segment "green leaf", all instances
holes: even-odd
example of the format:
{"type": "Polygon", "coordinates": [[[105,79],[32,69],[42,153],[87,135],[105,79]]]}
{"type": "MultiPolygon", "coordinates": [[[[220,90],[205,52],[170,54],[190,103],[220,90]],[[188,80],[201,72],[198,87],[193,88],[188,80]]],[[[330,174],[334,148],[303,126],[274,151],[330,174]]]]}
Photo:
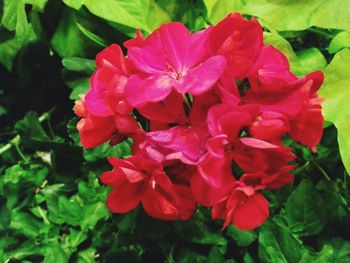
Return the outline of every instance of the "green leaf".
{"type": "Polygon", "coordinates": [[[207,16],[209,21],[213,24],[217,23],[230,13],[233,12],[241,12],[243,9],[244,5],[242,1],[240,0],[203,0],[207,10],[207,16]]]}
{"type": "Polygon", "coordinates": [[[64,3],[68,6],[73,8],[77,10],[80,9],[84,2],[84,0],[63,0],[64,3]]]}
{"type": "Polygon", "coordinates": [[[43,233],[48,232],[48,230],[49,226],[45,224],[40,221],[35,217],[28,213],[17,211],[13,211],[11,215],[11,221],[10,228],[15,230],[29,238],[34,238],[38,236],[39,234],[43,233]]]}
{"type": "Polygon", "coordinates": [[[268,220],[261,228],[259,234],[259,258],[261,262],[287,263],[290,262],[299,262],[305,250],[302,246],[301,241],[283,224],[279,218],[278,218],[268,220]]]}
{"type": "Polygon", "coordinates": [[[272,33],[264,32],[264,43],[269,44],[273,46],[279,50],[288,58],[292,72],[298,76],[303,76],[313,71],[325,68],[327,64],[326,60],[322,54],[317,48],[313,48],[305,49],[301,51],[296,54],[293,49],[289,42],[277,33],[276,32],[272,33]]]}
{"type": "Polygon", "coordinates": [[[80,226],[81,221],[83,216],[81,207],[74,198],[69,199],[64,196],[60,196],[58,201],[58,205],[59,215],[62,220],[68,224],[72,225],[73,226],[80,226]]]}
{"type": "Polygon", "coordinates": [[[78,253],[77,263],[92,263],[96,262],[95,257],[96,251],[97,250],[91,247],[90,248],[83,250],[78,253]]]}
{"type": "Polygon", "coordinates": [[[33,5],[33,6],[41,11],[43,11],[48,1],[49,0],[25,0],[23,1],[27,4],[29,4],[33,5]]]}
{"type": "Polygon", "coordinates": [[[300,64],[307,68],[309,72],[323,69],[327,66],[327,62],[325,58],[321,52],[316,48],[307,48],[309,49],[304,49],[298,52],[297,55],[299,59],[300,64]]]}
{"type": "Polygon", "coordinates": [[[206,221],[202,212],[197,212],[190,221],[182,222],[176,222],[175,228],[180,236],[184,239],[198,244],[216,245],[225,247],[227,244],[227,240],[222,236],[220,232],[211,229],[205,225],[206,221]]]}
{"type": "Polygon", "coordinates": [[[59,207],[59,199],[60,195],[63,191],[64,185],[62,184],[53,184],[55,185],[50,185],[45,187],[42,191],[45,197],[46,203],[47,203],[48,213],[48,217],[50,221],[54,223],[59,224],[63,223],[64,221],[61,217],[59,207]]]}
{"type": "MultiPolygon", "coordinates": [[[[7,29],[11,31],[15,31],[14,37],[9,38],[4,41],[0,41],[0,62],[8,69],[6,70],[11,70],[13,63],[14,58],[21,48],[25,46],[36,39],[36,37],[31,26],[28,22],[24,3],[20,0],[5,0],[4,5],[4,11],[1,22],[7,29]]],[[[0,32],[0,36],[1,34],[4,32],[0,32]]]]}
{"type": "Polygon", "coordinates": [[[348,96],[350,89],[350,78],[349,74],[350,66],[350,49],[344,49],[336,54],[331,62],[324,71],[325,77],[325,81],[318,95],[326,99],[325,100],[322,105],[323,109],[322,111],[326,120],[332,122],[338,130],[338,141],[340,154],[346,170],[350,173],[350,143],[348,136],[350,129],[350,124],[349,120],[350,116],[350,101],[348,96]]]}
{"type": "Polygon", "coordinates": [[[235,227],[232,225],[230,225],[227,230],[227,234],[236,242],[239,247],[246,247],[248,246],[257,239],[257,234],[253,231],[243,231],[239,230],[235,227]]]}
{"type": "Polygon", "coordinates": [[[68,236],[66,236],[66,244],[70,249],[71,252],[75,252],[80,244],[87,239],[88,236],[86,231],[77,230],[73,228],[70,228],[69,232],[70,232],[68,236]]]}
{"type": "Polygon", "coordinates": [[[317,191],[313,184],[308,180],[303,180],[298,186],[292,193],[288,199],[285,206],[286,217],[288,224],[293,232],[304,236],[308,236],[317,234],[321,232],[327,222],[327,217],[326,212],[324,208],[324,202],[320,195],[317,191]]]}
{"type": "Polygon", "coordinates": [[[304,30],[313,26],[322,28],[341,29],[350,29],[350,20],[347,18],[350,11],[350,6],[348,0],[335,0],[331,1],[325,0],[313,0],[305,1],[297,0],[293,1],[285,0],[260,0],[250,1],[236,0],[230,1],[226,0],[222,1],[209,1],[205,1],[208,9],[208,18],[210,22],[215,23],[219,21],[229,13],[235,11],[241,12],[245,14],[259,17],[265,23],[279,31],[289,31],[304,30]],[[213,16],[215,9],[220,10],[213,16]]]}
{"type": "Polygon", "coordinates": [[[49,240],[51,241],[46,244],[45,258],[43,262],[44,263],[53,263],[51,262],[60,263],[65,263],[69,262],[69,253],[68,253],[62,248],[60,243],[56,240],[49,240]]]}
{"type": "Polygon", "coordinates": [[[88,54],[93,53],[97,53],[97,51],[107,46],[107,43],[98,36],[89,30],[83,23],[84,19],[75,12],[69,9],[65,9],[63,13],[62,18],[53,36],[52,35],[51,43],[55,51],[62,57],[87,57],[88,54]]]}
{"type": "Polygon", "coordinates": [[[148,33],[152,32],[158,26],[163,23],[169,22],[170,18],[158,5],[154,0],[136,0],[132,1],[126,0],[110,0],[100,1],[88,0],[84,0],[84,4],[90,12],[97,16],[109,21],[128,27],[136,29],[140,29],[148,33]]]}
{"type": "Polygon", "coordinates": [[[344,31],[339,33],[334,37],[329,45],[328,50],[329,53],[333,54],[339,51],[344,48],[350,48],[350,31],[344,31]]]}
{"type": "Polygon", "coordinates": [[[89,228],[93,228],[96,224],[97,222],[103,218],[106,218],[110,213],[107,208],[104,202],[95,202],[97,203],[90,204],[84,207],[83,218],[81,222],[81,228],[84,229],[89,228]]]}
{"type": "Polygon", "coordinates": [[[96,69],[95,62],[96,61],[83,58],[75,57],[68,57],[62,59],[62,63],[66,70],[82,73],[87,75],[91,75],[96,69]]]}
{"type": "Polygon", "coordinates": [[[342,263],[343,262],[345,263],[350,261],[350,242],[342,239],[340,238],[333,238],[331,242],[331,244],[333,248],[333,262],[338,262],[342,263]]]}
{"type": "Polygon", "coordinates": [[[28,112],[23,119],[17,122],[15,126],[15,127],[17,131],[22,137],[23,138],[27,138],[32,140],[41,141],[49,141],[50,139],[46,132],[44,130],[39,120],[37,113],[33,112],[28,112]]]}
{"type": "Polygon", "coordinates": [[[303,256],[300,262],[301,263],[307,263],[311,262],[315,263],[334,262],[341,262],[339,261],[333,261],[333,250],[332,246],[328,245],[324,245],[321,251],[317,253],[314,253],[306,252],[303,256]]]}
{"type": "Polygon", "coordinates": [[[11,220],[11,215],[10,211],[7,206],[7,200],[5,197],[1,196],[0,197],[0,231],[5,231],[10,224],[11,220]]]}

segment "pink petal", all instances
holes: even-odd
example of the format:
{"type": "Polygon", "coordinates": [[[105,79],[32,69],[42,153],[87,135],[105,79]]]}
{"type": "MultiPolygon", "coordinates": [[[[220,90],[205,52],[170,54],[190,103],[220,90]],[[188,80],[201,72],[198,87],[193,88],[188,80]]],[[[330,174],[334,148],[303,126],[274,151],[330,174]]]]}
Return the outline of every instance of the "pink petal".
{"type": "Polygon", "coordinates": [[[224,71],[226,66],[226,59],[222,56],[213,56],[198,66],[192,69],[182,78],[176,83],[175,87],[178,92],[183,93],[189,92],[194,95],[198,95],[202,94],[210,89],[217,81],[220,77],[224,71]]]}
{"type": "Polygon", "coordinates": [[[224,135],[219,135],[211,138],[207,140],[207,142],[206,146],[208,150],[209,153],[213,156],[217,158],[224,158],[225,150],[225,146],[230,143],[229,142],[227,136],[223,134],[224,135]]]}
{"type": "Polygon", "coordinates": [[[165,75],[153,75],[145,79],[143,79],[135,75],[130,78],[125,89],[125,95],[126,99],[131,106],[136,107],[140,107],[144,105],[148,102],[158,102],[164,100],[170,93],[172,91],[173,81],[169,76],[165,75]]]}
{"type": "Polygon", "coordinates": [[[159,30],[159,35],[162,42],[163,49],[165,53],[167,60],[174,69],[174,70],[178,72],[182,70],[185,61],[187,57],[190,41],[190,34],[188,30],[182,23],[177,22],[173,22],[161,26],[159,30]]]}
{"type": "Polygon", "coordinates": [[[253,138],[244,137],[239,139],[244,145],[254,148],[261,149],[277,149],[280,147],[277,145],[275,145],[262,140],[257,139],[253,138]]]}

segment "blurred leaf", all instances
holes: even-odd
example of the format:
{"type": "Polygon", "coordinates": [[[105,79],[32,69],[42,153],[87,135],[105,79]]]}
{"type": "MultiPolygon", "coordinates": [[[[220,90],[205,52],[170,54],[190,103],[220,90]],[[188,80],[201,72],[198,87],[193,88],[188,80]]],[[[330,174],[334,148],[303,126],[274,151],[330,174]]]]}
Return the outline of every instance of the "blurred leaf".
{"type": "Polygon", "coordinates": [[[13,211],[11,214],[11,223],[10,228],[17,230],[17,231],[23,235],[24,235],[29,238],[33,238],[37,237],[40,233],[44,233],[48,231],[49,226],[47,225],[46,225],[30,214],[28,213],[17,211],[13,211]]]}
{"type": "Polygon", "coordinates": [[[297,188],[293,191],[291,195],[288,199],[285,206],[286,212],[286,218],[291,230],[295,233],[306,236],[314,235],[320,233],[324,227],[327,221],[327,217],[326,212],[324,208],[324,202],[312,183],[308,180],[303,180],[297,188]]]}
{"type": "Polygon", "coordinates": [[[28,112],[23,119],[17,122],[15,127],[17,131],[22,137],[23,138],[25,138],[38,141],[49,141],[50,139],[47,134],[44,130],[39,120],[37,113],[33,112],[28,112]]]}
{"type": "Polygon", "coordinates": [[[91,228],[95,226],[97,222],[103,218],[106,218],[110,213],[107,208],[104,202],[95,202],[97,203],[90,204],[84,207],[83,212],[83,218],[80,223],[82,229],[91,228]]]}
{"type": "Polygon", "coordinates": [[[52,35],[51,43],[56,52],[62,57],[86,57],[90,50],[95,52],[107,46],[107,43],[98,36],[92,32],[85,26],[79,21],[80,19],[79,15],[75,12],[68,9],[65,9],[63,13],[62,18],[53,36],[52,35]],[[69,45],[69,48],[66,47],[69,45]]]}
{"type": "Polygon", "coordinates": [[[137,0],[133,1],[123,0],[109,0],[101,1],[87,0],[83,0],[84,4],[91,13],[104,19],[121,25],[136,29],[140,29],[148,33],[149,33],[158,26],[163,23],[169,22],[170,20],[169,16],[162,10],[154,0],[137,0]]]}
{"type": "Polygon", "coordinates": [[[62,59],[62,63],[65,68],[66,69],[70,71],[79,72],[84,74],[91,75],[96,69],[95,62],[96,61],[87,59],[75,57],[69,57],[62,59]]]}
{"type": "Polygon", "coordinates": [[[10,224],[11,220],[11,215],[10,211],[7,206],[7,200],[5,197],[1,196],[0,197],[0,231],[5,231],[10,224]]]}
{"type": "MultiPolygon", "coordinates": [[[[25,6],[22,0],[4,0],[4,12],[2,17],[1,22],[7,29],[11,31],[15,31],[14,37],[12,37],[0,42],[0,62],[8,69],[6,70],[11,70],[13,64],[13,60],[16,55],[21,48],[25,46],[36,38],[31,26],[28,22],[25,10],[25,6]]],[[[0,31],[0,35],[4,32],[0,31]]]]}
{"type": "Polygon", "coordinates": [[[334,238],[331,243],[331,244],[333,248],[333,262],[345,263],[350,261],[350,242],[342,239],[340,238],[334,238]]]}
{"type": "Polygon", "coordinates": [[[78,254],[78,256],[77,263],[92,263],[96,262],[95,259],[96,250],[93,248],[87,248],[89,249],[81,250],[78,254]]]}
{"type": "Polygon", "coordinates": [[[333,250],[332,246],[329,245],[325,245],[320,252],[316,253],[312,253],[308,252],[304,254],[300,262],[301,263],[307,263],[311,262],[315,263],[334,262],[341,262],[339,261],[333,261],[333,250]]]}
{"type": "Polygon", "coordinates": [[[210,22],[216,23],[231,12],[236,11],[249,15],[257,16],[270,26],[279,31],[289,31],[304,30],[310,27],[314,26],[322,28],[341,29],[350,29],[350,21],[348,18],[348,14],[350,10],[349,0],[335,0],[331,1],[323,0],[311,0],[307,1],[297,0],[293,1],[287,0],[262,0],[248,1],[238,0],[230,1],[226,0],[222,1],[213,1],[207,0],[205,2],[208,9],[208,17],[210,22]]]}
{"type": "Polygon", "coordinates": [[[327,64],[326,60],[322,54],[319,50],[315,48],[305,49],[301,51],[296,54],[293,49],[289,42],[277,33],[270,33],[264,32],[264,43],[269,44],[280,50],[288,59],[290,63],[291,71],[298,76],[302,76],[311,72],[315,70],[323,69],[327,64]]]}
{"type": "Polygon", "coordinates": [[[239,230],[235,227],[232,225],[230,225],[227,230],[227,234],[236,242],[239,247],[246,247],[248,246],[257,239],[257,234],[253,231],[243,231],[239,230]]]}
{"type": "Polygon", "coordinates": [[[350,49],[344,49],[336,54],[331,62],[324,71],[325,77],[325,81],[319,93],[321,97],[325,98],[325,101],[322,106],[323,110],[322,111],[326,120],[333,122],[338,132],[338,141],[340,153],[345,167],[350,174],[350,141],[348,140],[348,136],[350,129],[350,122],[348,121],[350,117],[350,105],[348,95],[350,88],[350,78],[349,74],[350,56],[350,49]]]}
{"type": "Polygon", "coordinates": [[[304,49],[298,52],[297,55],[299,59],[300,64],[307,68],[310,72],[313,71],[323,69],[327,66],[327,62],[325,58],[321,52],[316,48],[307,48],[309,49],[304,49]]]}
{"type": "Polygon", "coordinates": [[[329,53],[333,54],[339,51],[344,48],[350,48],[350,31],[343,31],[339,33],[334,37],[329,45],[328,50],[329,53]]]}

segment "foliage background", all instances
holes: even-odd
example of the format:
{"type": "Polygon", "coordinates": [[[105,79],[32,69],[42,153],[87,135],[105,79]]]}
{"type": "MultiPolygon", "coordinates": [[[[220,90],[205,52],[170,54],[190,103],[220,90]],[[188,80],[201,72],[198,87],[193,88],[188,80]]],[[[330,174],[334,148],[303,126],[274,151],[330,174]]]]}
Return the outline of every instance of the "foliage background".
{"type": "Polygon", "coordinates": [[[144,0],[0,0],[0,175],[0,262],[231,262],[350,262],[350,208],[349,178],[345,168],[350,172],[350,99],[347,95],[350,90],[350,49],[350,0],[144,0]],[[281,190],[263,193],[270,201],[271,218],[257,231],[241,232],[231,226],[224,232],[220,231],[222,222],[210,220],[210,211],[201,207],[194,218],[187,222],[164,222],[149,218],[140,208],[126,215],[111,215],[103,204],[109,188],[101,185],[98,178],[102,171],[110,169],[104,157],[129,155],[128,142],[113,148],[103,145],[93,150],[81,150],[75,127],[77,120],[72,112],[73,100],[87,90],[89,78],[95,67],[93,59],[100,50],[112,43],[121,43],[134,35],[136,27],[147,34],[162,23],[170,21],[181,21],[193,31],[217,22],[232,11],[239,11],[248,17],[256,16],[265,29],[265,41],[282,50],[289,59],[294,73],[300,76],[318,68],[324,70],[326,78],[320,93],[326,99],[323,112],[327,120],[322,141],[316,154],[297,144],[292,145],[298,155],[295,183],[281,190]]]}

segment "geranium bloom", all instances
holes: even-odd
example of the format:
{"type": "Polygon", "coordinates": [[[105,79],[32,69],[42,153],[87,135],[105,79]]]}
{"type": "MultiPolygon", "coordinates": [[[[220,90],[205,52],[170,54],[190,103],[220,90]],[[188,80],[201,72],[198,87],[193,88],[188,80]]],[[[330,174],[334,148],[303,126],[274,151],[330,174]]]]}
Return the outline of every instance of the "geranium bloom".
{"type": "Polygon", "coordinates": [[[322,135],[323,118],[321,111],[321,100],[316,94],[324,79],[320,71],[313,72],[304,77],[298,77],[292,73],[287,59],[280,51],[263,43],[263,30],[255,19],[246,22],[240,14],[231,14],[220,22],[201,31],[191,34],[185,26],[177,22],[162,25],[144,39],[140,31],[136,31],[136,37],[124,43],[128,54],[123,54],[119,46],[113,44],[98,54],[96,59],[97,69],[92,77],[90,90],[76,102],[75,111],[81,119],[77,125],[82,143],[86,148],[93,147],[107,141],[114,145],[129,137],[132,139],[132,157],[122,158],[109,158],[114,170],[102,174],[101,181],[113,188],[107,199],[107,206],[113,213],[127,213],[141,203],[146,213],[155,218],[166,220],[187,220],[194,214],[197,204],[212,208],[212,219],[223,219],[223,229],[232,222],[240,230],[250,230],[262,225],[269,215],[269,204],[260,191],[278,189],[290,183],[294,178],[292,172],[295,167],[291,162],[296,158],[291,148],[285,146],[282,139],[287,136],[315,151],[322,135]]]}
{"type": "Polygon", "coordinates": [[[143,133],[135,120],[130,114],[132,109],[125,99],[124,92],[125,87],[129,75],[133,70],[132,65],[125,59],[120,47],[117,45],[113,44],[105,49],[96,56],[96,63],[97,69],[90,80],[91,86],[84,99],[76,105],[76,112],[85,112],[77,115],[84,118],[78,123],[78,130],[82,139],[81,142],[85,148],[91,148],[110,140],[112,144],[118,143],[122,140],[134,134],[139,134],[143,133]]]}
{"type": "Polygon", "coordinates": [[[112,212],[119,213],[125,213],[137,207],[140,201],[148,214],[156,218],[166,220],[173,220],[177,219],[186,220],[191,217],[195,209],[195,202],[192,196],[189,186],[185,184],[174,184],[165,173],[161,164],[150,160],[144,159],[139,156],[135,156],[125,159],[110,158],[109,161],[114,166],[114,170],[103,174],[101,178],[102,182],[116,188],[108,195],[107,206],[112,212]]]}
{"type": "Polygon", "coordinates": [[[128,56],[135,66],[140,71],[129,80],[126,88],[126,92],[128,101],[132,106],[137,107],[143,106],[148,102],[159,102],[166,98],[171,92],[174,89],[181,94],[190,93],[194,95],[198,95],[203,93],[212,87],[219,78],[224,70],[226,65],[226,59],[219,55],[208,57],[206,50],[207,31],[201,31],[191,35],[187,28],[180,23],[175,22],[163,25],[149,36],[142,43],[136,42],[136,46],[128,45],[128,56]]]}

